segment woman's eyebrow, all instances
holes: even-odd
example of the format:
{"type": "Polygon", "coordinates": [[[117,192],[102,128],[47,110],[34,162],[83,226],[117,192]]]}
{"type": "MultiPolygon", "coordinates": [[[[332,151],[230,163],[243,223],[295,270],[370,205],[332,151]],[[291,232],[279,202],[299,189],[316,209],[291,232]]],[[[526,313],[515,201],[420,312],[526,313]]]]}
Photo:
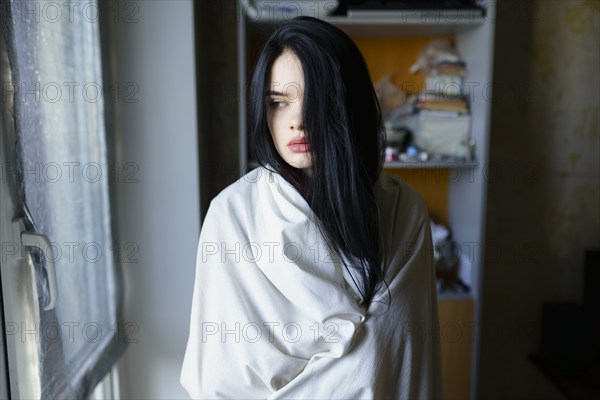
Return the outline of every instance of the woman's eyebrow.
{"type": "Polygon", "coordinates": [[[285,94],[281,92],[269,90],[267,91],[266,91],[265,95],[270,96],[268,95],[277,96],[285,96],[285,94]]]}

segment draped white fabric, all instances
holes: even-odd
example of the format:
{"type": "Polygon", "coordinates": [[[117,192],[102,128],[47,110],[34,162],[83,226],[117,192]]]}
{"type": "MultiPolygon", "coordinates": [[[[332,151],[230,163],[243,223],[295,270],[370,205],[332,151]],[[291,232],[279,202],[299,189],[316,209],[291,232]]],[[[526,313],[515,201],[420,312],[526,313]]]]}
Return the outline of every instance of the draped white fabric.
{"type": "Polygon", "coordinates": [[[379,206],[387,287],[380,290],[367,310],[361,305],[350,276],[339,261],[331,255],[313,221],[314,216],[302,196],[280,175],[259,167],[224,190],[212,202],[203,225],[199,243],[189,339],[180,380],[192,398],[290,398],[357,399],[361,398],[428,399],[440,397],[439,342],[436,294],[429,223],[425,205],[414,191],[396,178],[381,174],[375,186],[375,194],[379,206]]]}

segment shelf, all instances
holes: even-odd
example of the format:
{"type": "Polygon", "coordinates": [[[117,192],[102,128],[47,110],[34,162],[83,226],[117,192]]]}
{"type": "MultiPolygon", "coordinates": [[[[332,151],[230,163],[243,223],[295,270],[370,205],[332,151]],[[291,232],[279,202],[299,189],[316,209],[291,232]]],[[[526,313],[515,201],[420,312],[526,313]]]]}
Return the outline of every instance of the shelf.
{"type": "Polygon", "coordinates": [[[439,292],[438,291],[437,296],[438,301],[445,301],[466,300],[474,300],[473,294],[469,292],[465,293],[443,292],[439,292]]]}
{"type": "Polygon", "coordinates": [[[460,14],[447,14],[453,10],[429,10],[427,11],[411,11],[395,12],[387,14],[374,12],[373,15],[368,15],[352,17],[329,17],[324,19],[341,29],[351,36],[362,37],[405,36],[443,36],[452,35],[478,27],[484,22],[484,17],[475,14],[470,10],[459,10],[460,14]]]}
{"type": "Polygon", "coordinates": [[[400,161],[387,161],[383,164],[385,169],[471,169],[478,168],[480,164],[478,161],[429,161],[425,162],[417,161],[406,161],[408,162],[400,161]]]}
{"type": "MultiPolygon", "coordinates": [[[[329,16],[322,19],[341,29],[353,37],[370,37],[403,36],[411,37],[426,36],[444,36],[453,35],[476,28],[485,22],[485,17],[481,15],[481,10],[466,9],[468,10],[413,10],[384,12],[380,11],[364,11],[356,16],[329,16]]],[[[298,15],[294,14],[288,17],[280,10],[273,10],[269,12],[260,12],[253,18],[246,16],[249,26],[272,27],[278,26],[298,15]]]]}

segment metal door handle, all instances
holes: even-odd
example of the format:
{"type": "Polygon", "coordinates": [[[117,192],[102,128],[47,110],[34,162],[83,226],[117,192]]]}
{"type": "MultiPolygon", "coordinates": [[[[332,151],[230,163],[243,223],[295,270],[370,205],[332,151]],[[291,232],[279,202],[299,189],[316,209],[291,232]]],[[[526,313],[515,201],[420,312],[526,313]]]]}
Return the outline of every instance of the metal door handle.
{"type": "Polygon", "coordinates": [[[43,234],[27,231],[23,231],[21,234],[21,242],[23,247],[37,247],[43,252],[45,260],[44,264],[46,269],[49,293],[49,300],[47,304],[43,309],[47,311],[52,309],[56,306],[57,296],[57,286],[54,261],[51,243],[47,236],[43,234]],[[45,245],[43,249],[39,246],[41,241],[45,245]]]}

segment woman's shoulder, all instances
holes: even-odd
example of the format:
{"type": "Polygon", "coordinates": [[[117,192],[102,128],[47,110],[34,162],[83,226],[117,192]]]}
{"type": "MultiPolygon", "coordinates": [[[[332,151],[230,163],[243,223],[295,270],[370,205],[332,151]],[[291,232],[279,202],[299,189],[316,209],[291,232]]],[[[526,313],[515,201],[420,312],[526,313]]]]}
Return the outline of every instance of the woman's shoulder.
{"type": "Polygon", "coordinates": [[[421,196],[417,191],[398,176],[386,173],[387,172],[382,171],[377,180],[374,189],[375,195],[378,200],[389,205],[392,203],[403,208],[415,208],[422,212],[427,212],[427,208],[421,196]]]}
{"type": "Polygon", "coordinates": [[[381,173],[374,188],[374,195],[375,195],[380,215],[380,227],[387,237],[389,242],[395,246],[397,245],[397,241],[414,241],[424,227],[426,228],[429,224],[429,212],[426,204],[419,193],[413,188],[399,177],[389,174],[381,173]]]}
{"type": "Polygon", "coordinates": [[[228,212],[245,209],[252,206],[257,197],[257,193],[260,189],[260,187],[268,177],[270,171],[263,167],[257,167],[244,175],[226,187],[210,201],[210,208],[215,209],[227,209],[228,212]]]}

